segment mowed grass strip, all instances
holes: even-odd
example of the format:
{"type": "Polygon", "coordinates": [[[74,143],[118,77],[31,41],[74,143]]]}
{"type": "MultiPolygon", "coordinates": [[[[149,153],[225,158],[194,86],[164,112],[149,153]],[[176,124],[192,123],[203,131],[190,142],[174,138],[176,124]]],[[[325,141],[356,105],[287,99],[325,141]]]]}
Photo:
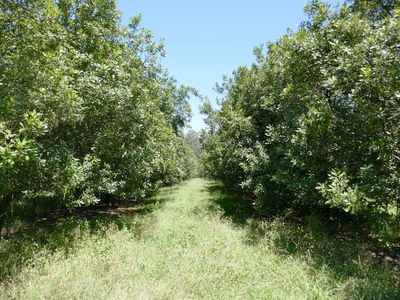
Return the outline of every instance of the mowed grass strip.
{"type": "MultiPolygon", "coordinates": [[[[296,247],[295,233],[311,234],[306,231],[295,231],[282,220],[277,219],[267,222],[255,220],[243,214],[240,199],[224,194],[215,183],[201,179],[192,179],[173,189],[169,188],[161,192],[159,198],[167,199],[161,208],[148,214],[135,217],[134,221],[142,226],[115,226],[109,223],[106,231],[101,233],[88,233],[79,239],[79,243],[71,250],[40,251],[17,273],[5,280],[0,288],[0,298],[9,299],[217,299],[350,299],[354,298],[393,299],[400,296],[396,286],[397,273],[386,266],[377,266],[366,258],[355,259],[353,253],[347,257],[337,256],[338,262],[332,262],[335,258],[334,254],[317,253],[313,251],[295,251],[290,247],[296,247]],[[288,241],[289,249],[281,248],[283,236],[288,241]]],[[[320,242],[327,245],[328,241],[322,236],[320,242]]],[[[332,243],[331,248],[341,247],[332,243]]]]}

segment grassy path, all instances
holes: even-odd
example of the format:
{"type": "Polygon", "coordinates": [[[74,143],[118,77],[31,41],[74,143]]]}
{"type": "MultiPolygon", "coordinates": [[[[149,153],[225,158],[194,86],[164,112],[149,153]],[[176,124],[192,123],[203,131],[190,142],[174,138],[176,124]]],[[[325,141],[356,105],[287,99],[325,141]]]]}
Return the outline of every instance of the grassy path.
{"type": "Polygon", "coordinates": [[[276,247],[281,228],[278,222],[269,223],[267,232],[256,234],[260,224],[240,218],[239,207],[229,205],[229,197],[221,193],[213,183],[200,179],[193,179],[172,189],[167,189],[159,195],[159,199],[167,198],[161,208],[149,214],[137,216],[133,221],[140,225],[129,229],[109,225],[106,232],[80,237],[78,245],[67,255],[61,250],[50,253],[42,252],[33,258],[32,262],[11,278],[11,283],[0,287],[0,298],[44,299],[318,299],[341,298],[389,298],[396,295],[396,291],[390,282],[366,269],[345,269],[349,274],[334,272],[329,266],[307,254],[293,255],[280,253],[276,247]]]}

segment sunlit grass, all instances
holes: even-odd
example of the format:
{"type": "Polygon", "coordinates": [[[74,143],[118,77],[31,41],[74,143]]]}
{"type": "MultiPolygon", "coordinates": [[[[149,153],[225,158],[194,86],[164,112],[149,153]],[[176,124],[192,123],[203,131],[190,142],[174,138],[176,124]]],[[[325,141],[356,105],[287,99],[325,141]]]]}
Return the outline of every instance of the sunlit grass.
{"type": "Polygon", "coordinates": [[[30,246],[39,235],[31,234],[31,241],[26,237],[22,244],[12,239],[1,241],[1,246],[12,252],[10,245],[20,245],[12,256],[2,250],[1,267],[14,268],[0,288],[0,298],[37,299],[132,299],[325,299],[334,298],[345,299],[358,298],[393,299],[400,296],[396,286],[396,278],[399,274],[384,266],[379,266],[363,255],[368,246],[360,240],[352,239],[345,241],[328,233],[316,217],[310,217],[301,225],[289,222],[284,218],[276,218],[268,221],[255,219],[250,208],[238,198],[224,194],[214,183],[199,179],[195,179],[181,185],[176,189],[166,189],[158,196],[157,209],[145,214],[136,214],[103,222],[95,226],[89,221],[81,221],[78,226],[75,220],[68,230],[53,230],[51,235],[35,246],[30,246]],[[6,262],[7,257],[15,260],[6,262]]]}

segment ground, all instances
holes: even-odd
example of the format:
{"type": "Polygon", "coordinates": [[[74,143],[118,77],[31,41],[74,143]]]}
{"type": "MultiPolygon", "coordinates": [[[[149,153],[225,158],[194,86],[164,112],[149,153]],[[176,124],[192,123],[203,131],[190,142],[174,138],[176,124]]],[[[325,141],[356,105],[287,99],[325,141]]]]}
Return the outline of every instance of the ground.
{"type": "Polygon", "coordinates": [[[21,241],[10,239],[2,241],[0,252],[3,268],[16,267],[10,272],[3,271],[3,282],[0,288],[0,298],[35,299],[220,299],[349,299],[357,298],[374,299],[394,299],[400,296],[396,283],[398,272],[387,265],[379,266],[371,261],[362,245],[350,246],[355,240],[345,241],[323,232],[319,222],[311,218],[302,225],[289,225],[284,219],[260,220],[254,217],[247,201],[223,192],[219,184],[201,179],[194,179],[171,188],[166,188],[154,199],[152,209],[127,210],[129,215],[98,221],[89,220],[78,222],[74,219],[65,219],[63,225],[53,225],[51,237],[38,242],[37,247],[24,248],[21,241]],[[8,253],[13,247],[19,252],[18,259],[8,253]]]}

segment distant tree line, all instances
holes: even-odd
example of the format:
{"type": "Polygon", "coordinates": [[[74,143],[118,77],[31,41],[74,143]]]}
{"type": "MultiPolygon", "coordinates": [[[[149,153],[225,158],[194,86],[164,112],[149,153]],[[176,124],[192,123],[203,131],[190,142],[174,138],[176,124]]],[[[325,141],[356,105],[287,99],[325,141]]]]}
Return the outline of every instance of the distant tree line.
{"type": "Polygon", "coordinates": [[[31,203],[46,199],[56,207],[67,207],[71,209],[104,201],[131,201],[145,197],[156,191],[160,186],[172,184],[193,175],[193,151],[184,140],[183,129],[190,117],[190,107],[187,101],[189,94],[197,92],[190,88],[177,86],[175,82],[159,64],[160,57],[164,55],[163,46],[153,41],[151,32],[140,26],[140,16],[133,18],[127,26],[123,26],[114,0],[42,0],[26,1],[6,0],[0,2],[0,226],[11,204],[31,203]]]}
{"type": "Polygon", "coordinates": [[[203,108],[210,131],[205,135],[204,156],[205,171],[209,176],[219,179],[228,187],[255,194],[258,200],[257,207],[262,211],[268,205],[282,205],[316,207],[334,207],[367,219],[373,230],[384,240],[399,238],[400,204],[400,2],[391,0],[381,1],[356,0],[347,2],[333,10],[323,1],[311,1],[305,8],[308,18],[297,31],[290,31],[277,41],[255,50],[257,61],[250,67],[240,67],[218,87],[223,95],[220,109],[214,110],[208,102],[203,108]]]}

